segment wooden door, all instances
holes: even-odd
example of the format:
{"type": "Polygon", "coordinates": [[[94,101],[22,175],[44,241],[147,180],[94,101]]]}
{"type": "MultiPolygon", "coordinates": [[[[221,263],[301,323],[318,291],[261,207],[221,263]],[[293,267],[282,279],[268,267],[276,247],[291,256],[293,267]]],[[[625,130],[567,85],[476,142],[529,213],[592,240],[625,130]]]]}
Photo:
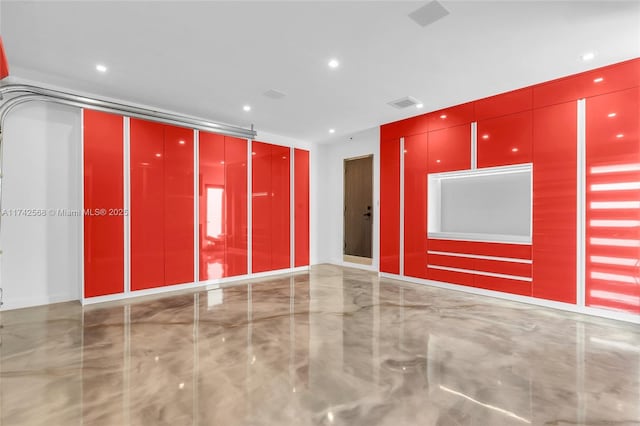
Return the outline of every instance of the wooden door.
{"type": "Polygon", "coordinates": [[[363,157],[346,159],[344,163],[344,255],[372,258],[372,252],[373,194],[373,155],[363,157]]]}

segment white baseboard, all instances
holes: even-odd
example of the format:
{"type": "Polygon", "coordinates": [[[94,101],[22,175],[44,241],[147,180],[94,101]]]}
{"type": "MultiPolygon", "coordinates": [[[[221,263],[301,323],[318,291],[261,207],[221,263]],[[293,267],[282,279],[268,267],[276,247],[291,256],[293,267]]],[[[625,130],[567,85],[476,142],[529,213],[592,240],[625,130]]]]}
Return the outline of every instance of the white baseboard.
{"type": "Polygon", "coordinates": [[[26,308],[71,301],[78,301],[78,294],[58,294],[56,295],[47,295],[28,298],[12,299],[5,299],[2,308],[3,311],[26,308]]]}

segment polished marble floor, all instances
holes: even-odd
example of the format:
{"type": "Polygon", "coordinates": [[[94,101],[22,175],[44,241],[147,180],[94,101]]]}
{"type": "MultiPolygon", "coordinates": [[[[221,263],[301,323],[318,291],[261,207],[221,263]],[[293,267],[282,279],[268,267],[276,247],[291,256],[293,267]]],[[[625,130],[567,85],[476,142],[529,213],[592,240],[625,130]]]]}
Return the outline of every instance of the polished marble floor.
{"type": "Polygon", "coordinates": [[[304,273],[195,293],[84,307],[75,302],[2,313],[0,356],[0,425],[354,425],[436,425],[440,426],[559,425],[640,425],[640,326],[384,279],[363,271],[323,265],[304,273]]]}

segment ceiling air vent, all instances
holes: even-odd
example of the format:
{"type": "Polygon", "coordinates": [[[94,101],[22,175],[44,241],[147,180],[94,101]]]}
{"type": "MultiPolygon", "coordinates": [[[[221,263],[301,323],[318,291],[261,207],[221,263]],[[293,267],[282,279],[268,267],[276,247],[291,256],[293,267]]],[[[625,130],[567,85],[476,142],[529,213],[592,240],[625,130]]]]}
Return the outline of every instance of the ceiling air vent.
{"type": "Polygon", "coordinates": [[[425,27],[443,18],[449,14],[449,11],[443,6],[438,1],[434,0],[421,7],[408,15],[412,20],[422,27],[425,27]]]}
{"type": "Polygon", "coordinates": [[[417,99],[416,99],[412,97],[408,96],[389,102],[388,104],[396,108],[401,109],[407,108],[413,106],[414,106],[420,103],[417,99]]]}
{"type": "Polygon", "coordinates": [[[283,92],[279,90],[275,89],[270,89],[263,93],[264,96],[269,98],[272,99],[280,99],[286,96],[287,95],[283,92]]]}

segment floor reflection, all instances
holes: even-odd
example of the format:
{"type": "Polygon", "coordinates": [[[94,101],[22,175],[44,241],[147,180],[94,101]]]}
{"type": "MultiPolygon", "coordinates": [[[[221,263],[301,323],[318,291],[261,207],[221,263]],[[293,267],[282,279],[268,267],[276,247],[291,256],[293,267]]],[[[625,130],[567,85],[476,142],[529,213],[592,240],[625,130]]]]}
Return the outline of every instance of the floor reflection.
{"type": "Polygon", "coordinates": [[[638,326],[376,278],[375,274],[325,265],[313,268],[311,272],[175,296],[83,308],[73,303],[2,313],[0,354],[0,425],[330,425],[509,425],[640,424],[640,331],[638,326]]]}

